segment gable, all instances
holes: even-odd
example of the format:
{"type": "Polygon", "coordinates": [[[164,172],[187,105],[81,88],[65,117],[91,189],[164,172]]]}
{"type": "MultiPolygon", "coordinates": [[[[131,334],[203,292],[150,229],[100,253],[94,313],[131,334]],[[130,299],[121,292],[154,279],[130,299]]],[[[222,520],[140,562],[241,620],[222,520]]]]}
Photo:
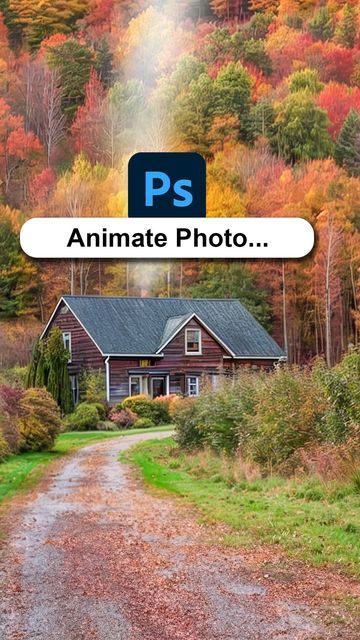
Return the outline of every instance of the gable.
{"type": "Polygon", "coordinates": [[[197,318],[193,317],[181,327],[162,350],[164,357],[162,364],[166,362],[167,358],[177,356],[183,359],[190,359],[195,366],[197,361],[201,361],[202,362],[208,358],[221,357],[229,354],[214,336],[212,336],[197,318]],[[201,333],[201,354],[190,355],[186,353],[186,333],[187,329],[198,329],[201,333]]]}

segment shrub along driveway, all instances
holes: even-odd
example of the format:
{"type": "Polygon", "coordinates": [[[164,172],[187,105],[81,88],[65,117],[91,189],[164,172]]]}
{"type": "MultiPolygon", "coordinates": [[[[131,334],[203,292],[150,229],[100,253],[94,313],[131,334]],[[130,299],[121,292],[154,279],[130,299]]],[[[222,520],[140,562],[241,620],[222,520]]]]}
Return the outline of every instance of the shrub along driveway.
{"type": "Polygon", "coordinates": [[[323,605],[326,595],[336,599],[345,594],[355,594],[357,586],[351,579],[304,567],[283,567],[274,550],[260,549],[243,552],[222,547],[209,539],[217,532],[196,522],[193,514],[172,500],[148,493],[135,479],[127,466],[118,462],[119,453],[140,440],[154,438],[154,434],[141,434],[108,441],[79,450],[67,462],[60,461],[50,468],[40,485],[27,495],[15,498],[7,518],[7,540],[3,547],[1,569],[3,594],[0,611],[0,637],[4,640],[174,640],[292,640],[339,638],[355,639],[360,636],[348,626],[345,632],[338,603],[324,611],[323,605]]]}

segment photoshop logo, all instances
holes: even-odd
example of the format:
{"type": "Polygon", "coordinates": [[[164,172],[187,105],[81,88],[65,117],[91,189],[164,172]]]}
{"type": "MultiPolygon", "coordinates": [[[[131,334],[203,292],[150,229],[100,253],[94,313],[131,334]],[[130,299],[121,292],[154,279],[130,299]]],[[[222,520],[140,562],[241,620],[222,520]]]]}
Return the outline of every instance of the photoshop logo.
{"type": "Polygon", "coordinates": [[[141,152],[136,154],[130,159],[128,169],[128,218],[184,217],[195,218],[206,217],[206,164],[204,158],[197,153],[177,152],[147,153],[141,152]]]}

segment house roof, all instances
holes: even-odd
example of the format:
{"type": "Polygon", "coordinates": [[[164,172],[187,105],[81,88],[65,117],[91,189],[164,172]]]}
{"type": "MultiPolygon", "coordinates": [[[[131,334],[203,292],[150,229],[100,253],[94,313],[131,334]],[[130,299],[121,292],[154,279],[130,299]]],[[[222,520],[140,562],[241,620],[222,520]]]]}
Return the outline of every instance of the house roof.
{"type": "Polygon", "coordinates": [[[139,298],[129,297],[74,296],[65,296],[61,298],[74,314],[104,355],[155,355],[180,329],[192,316],[196,317],[201,323],[225,348],[232,356],[242,358],[280,358],[285,354],[268,333],[254,318],[238,300],[230,299],[139,298]]]}

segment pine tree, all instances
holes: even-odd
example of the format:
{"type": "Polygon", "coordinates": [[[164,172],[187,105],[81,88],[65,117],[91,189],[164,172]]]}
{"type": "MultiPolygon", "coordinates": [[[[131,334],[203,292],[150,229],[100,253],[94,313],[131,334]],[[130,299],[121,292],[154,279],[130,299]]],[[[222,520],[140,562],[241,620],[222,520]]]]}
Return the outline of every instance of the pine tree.
{"type": "Polygon", "coordinates": [[[317,39],[324,41],[329,40],[333,37],[334,33],[334,26],[332,17],[329,12],[328,8],[325,5],[324,7],[320,7],[318,11],[314,14],[313,18],[309,22],[308,27],[311,34],[317,39]]]}
{"type": "Polygon", "coordinates": [[[347,4],[344,7],[342,19],[336,31],[336,37],[338,42],[349,49],[354,47],[357,34],[357,17],[355,9],[353,5],[347,4]]]}
{"type": "Polygon", "coordinates": [[[341,129],[335,148],[335,158],[337,163],[345,168],[351,176],[360,176],[360,113],[354,109],[351,109],[341,129]]]}
{"type": "Polygon", "coordinates": [[[68,367],[69,354],[64,345],[61,331],[57,328],[53,328],[46,339],[36,341],[33,348],[32,356],[28,371],[27,384],[28,388],[35,387],[37,388],[46,387],[56,401],[63,413],[69,413],[72,408],[71,388],[68,367]]]}

